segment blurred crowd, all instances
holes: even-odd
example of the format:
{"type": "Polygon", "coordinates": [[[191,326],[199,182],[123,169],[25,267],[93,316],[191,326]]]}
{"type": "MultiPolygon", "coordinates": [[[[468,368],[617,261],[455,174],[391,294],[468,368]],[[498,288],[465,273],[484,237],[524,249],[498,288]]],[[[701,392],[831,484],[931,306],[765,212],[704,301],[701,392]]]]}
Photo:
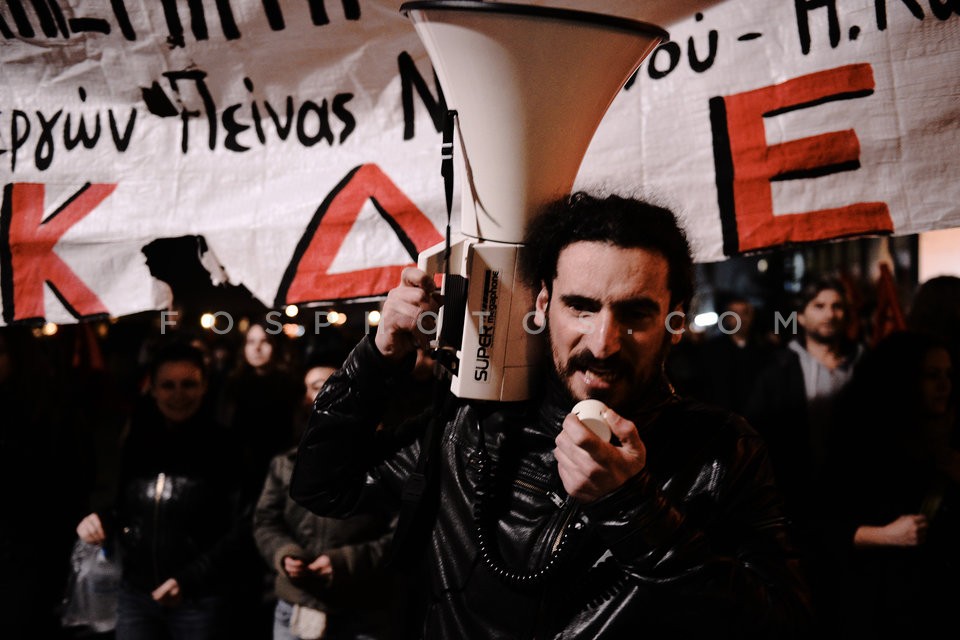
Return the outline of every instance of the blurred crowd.
{"type": "MultiPolygon", "coordinates": [[[[44,351],[43,344],[23,327],[0,327],[0,449],[4,514],[1,527],[0,638],[67,638],[97,635],[87,628],[61,628],[60,609],[67,588],[71,550],[79,539],[115,552],[124,565],[116,635],[128,638],[180,637],[305,638],[402,638],[403,587],[387,560],[396,511],[337,520],[315,516],[289,500],[288,489],[298,441],[320,387],[340,365],[357,337],[334,331],[296,342],[254,320],[236,337],[176,330],[139,336],[111,349],[85,326],[75,327],[69,363],[44,351]]],[[[923,283],[904,310],[870,324],[859,321],[851,303],[857,296],[844,281],[825,277],[810,281],[770,327],[758,321],[758,302],[732,291],[719,296],[718,325],[703,333],[688,333],[668,361],[668,371],[679,392],[741,412],[766,441],[824,626],[855,634],[920,630],[946,620],[960,592],[953,577],[960,568],[960,467],[956,365],[960,356],[960,278],[938,277],[923,283]]],[[[392,423],[426,407],[431,379],[427,363],[417,384],[389,414],[392,423]]]]}
{"type": "Polygon", "coordinates": [[[755,303],[734,293],[723,296],[718,326],[711,334],[686,341],[667,363],[680,392],[727,407],[745,416],[766,442],[796,539],[802,551],[820,625],[848,637],[923,632],[950,623],[951,605],[959,600],[960,589],[953,578],[960,566],[960,435],[957,426],[957,363],[960,356],[960,278],[942,276],[928,280],[917,289],[905,314],[896,306],[878,310],[865,323],[852,304],[859,296],[844,279],[824,277],[805,282],[791,309],[778,310],[770,327],[759,327],[755,303]]]}

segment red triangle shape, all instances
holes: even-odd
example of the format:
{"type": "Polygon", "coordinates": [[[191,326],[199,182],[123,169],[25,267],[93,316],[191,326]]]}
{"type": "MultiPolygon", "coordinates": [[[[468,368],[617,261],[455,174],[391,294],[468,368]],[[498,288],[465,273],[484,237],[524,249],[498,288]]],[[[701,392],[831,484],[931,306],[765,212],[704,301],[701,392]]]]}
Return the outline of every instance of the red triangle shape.
{"type": "Polygon", "coordinates": [[[328,195],[318,209],[301,239],[282,280],[274,306],[321,300],[360,298],[384,294],[399,283],[402,269],[414,263],[416,254],[442,241],[443,237],[424,214],[389,178],[376,164],[364,164],[351,171],[328,195]],[[412,253],[410,263],[369,268],[343,273],[329,274],[328,270],[367,200],[371,200],[379,212],[395,231],[402,244],[412,253]]]}

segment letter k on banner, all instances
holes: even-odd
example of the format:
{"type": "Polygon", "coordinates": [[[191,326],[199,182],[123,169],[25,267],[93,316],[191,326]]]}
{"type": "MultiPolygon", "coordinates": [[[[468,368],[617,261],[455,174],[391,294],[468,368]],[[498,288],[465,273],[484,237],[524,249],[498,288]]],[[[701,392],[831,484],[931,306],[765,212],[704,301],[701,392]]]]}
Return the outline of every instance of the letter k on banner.
{"type": "Polygon", "coordinates": [[[779,84],[710,100],[718,197],[723,236],[723,251],[727,256],[786,243],[807,242],[861,234],[893,232],[893,224],[887,205],[882,202],[859,202],[840,207],[806,212],[774,213],[771,181],[808,179],[845,171],[856,171],[860,166],[860,144],[854,130],[836,131],[767,146],[763,119],[833,101],[861,98],[873,94],[874,80],[870,64],[852,64],[795,78],[779,84]]]}
{"type": "Polygon", "coordinates": [[[45,316],[44,299],[44,283],[48,286],[70,314],[79,319],[108,315],[107,309],[98,297],[54,251],[56,244],[67,231],[91,212],[115,190],[116,184],[86,184],[44,220],[45,185],[32,183],[11,183],[4,186],[3,205],[0,214],[0,286],[3,303],[3,318],[6,323],[43,320],[45,316]]]}

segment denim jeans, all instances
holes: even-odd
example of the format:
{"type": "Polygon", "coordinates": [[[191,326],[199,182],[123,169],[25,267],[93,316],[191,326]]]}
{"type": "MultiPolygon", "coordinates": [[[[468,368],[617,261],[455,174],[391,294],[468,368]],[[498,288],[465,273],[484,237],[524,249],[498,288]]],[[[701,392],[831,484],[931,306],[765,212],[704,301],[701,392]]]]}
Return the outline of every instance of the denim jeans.
{"type": "MultiPolygon", "coordinates": [[[[293,605],[279,598],[275,610],[273,640],[301,640],[296,636],[292,635],[290,631],[290,621],[293,611],[293,605]]],[[[376,636],[357,630],[343,623],[342,619],[332,618],[323,636],[323,640],[377,640],[376,636]]]]}
{"type": "Polygon", "coordinates": [[[120,588],[118,603],[118,617],[116,631],[116,640],[211,640],[223,637],[224,611],[222,598],[213,596],[193,599],[185,599],[176,607],[165,607],[153,600],[150,594],[124,584],[120,588]]]}
{"type": "Polygon", "coordinates": [[[275,611],[273,633],[273,640],[298,640],[290,631],[290,621],[292,614],[293,606],[282,599],[278,599],[275,611]]]}

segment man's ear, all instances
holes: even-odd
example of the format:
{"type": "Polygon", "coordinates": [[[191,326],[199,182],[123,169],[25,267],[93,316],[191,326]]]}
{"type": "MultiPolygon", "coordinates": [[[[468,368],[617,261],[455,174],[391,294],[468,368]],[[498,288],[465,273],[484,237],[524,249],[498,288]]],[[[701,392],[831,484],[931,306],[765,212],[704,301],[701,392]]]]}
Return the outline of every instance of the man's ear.
{"type": "Polygon", "coordinates": [[[678,304],[668,316],[668,328],[671,335],[670,340],[672,345],[676,345],[681,341],[686,323],[686,315],[683,310],[682,305],[678,304]]]}
{"type": "Polygon", "coordinates": [[[541,329],[546,326],[546,316],[550,295],[545,283],[542,283],[541,289],[536,298],[535,311],[533,321],[536,327],[541,329]]]}

